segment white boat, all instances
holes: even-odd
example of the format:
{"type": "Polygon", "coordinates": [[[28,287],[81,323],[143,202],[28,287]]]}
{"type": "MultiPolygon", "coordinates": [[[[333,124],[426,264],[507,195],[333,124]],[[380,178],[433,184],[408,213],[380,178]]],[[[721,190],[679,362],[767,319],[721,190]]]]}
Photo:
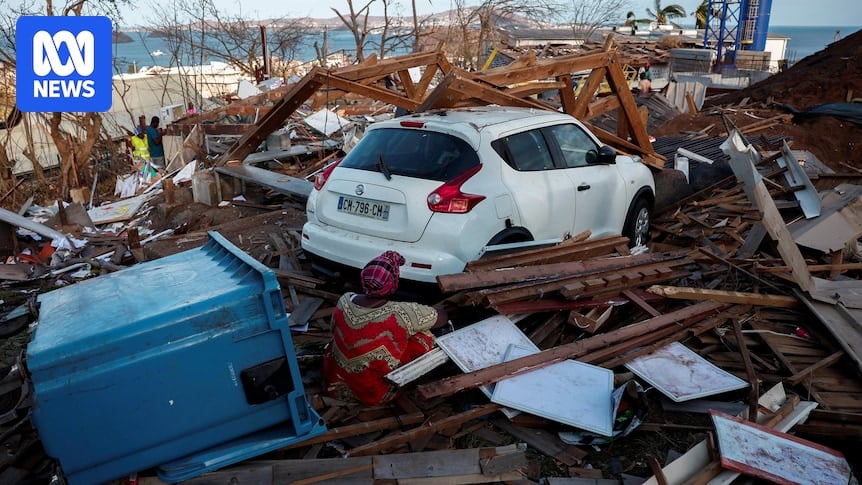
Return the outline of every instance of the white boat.
{"type": "Polygon", "coordinates": [[[162,51],[160,50],[156,50],[151,52],[151,55],[155,57],[156,56],[162,56],[166,54],[162,51]]]}

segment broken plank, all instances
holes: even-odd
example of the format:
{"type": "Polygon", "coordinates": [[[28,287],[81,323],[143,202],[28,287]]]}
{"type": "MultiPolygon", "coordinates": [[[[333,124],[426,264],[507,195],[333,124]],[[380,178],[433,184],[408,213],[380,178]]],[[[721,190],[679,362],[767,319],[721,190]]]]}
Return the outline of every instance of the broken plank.
{"type": "Polygon", "coordinates": [[[702,302],[670,313],[589,338],[580,340],[513,360],[468,373],[425,384],[418,387],[419,395],[425,399],[441,396],[449,396],[461,391],[496,382],[504,378],[546,366],[567,359],[579,357],[593,350],[605,347],[609,343],[623,340],[655,331],[666,326],[675,324],[680,321],[696,317],[705,317],[724,309],[726,305],[718,302],[702,302]]]}
{"type": "Polygon", "coordinates": [[[808,367],[799,371],[785,380],[789,383],[795,385],[807,378],[809,378],[819,369],[831,366],[833,364],[839,361],[842,356],[844,356],[844,352],[840,350],[808,367]]]}
{"type": "Polygon", "coordinates": [[[487,404],[482,406],[478,406],[462,413],[458,414],[433,422],[429,422],[411,430],[397,433],[371,443],[354,448],[348,451],[348,455],[353,456],[360,456],[371,455],[384,452],[402,444],[406,443],[430,433],[433,434],[439,430],[454,426],[459,426],[469,421],[483,417],[500,409],[500,406],[495,404],[487,404]]]}
{"type": "Polygon", "coordinates": [[[330,427],[326,432],[311,439],[292,444],[282,449],[292,449],[354,436],[356,436],[378,431],[392,429],[417,424],[423,422],[425,418],[423,413],[419,411],[394,417],[390,417],[338,427],[330,427]]]}
{"type": "Polygon", "coordinates": [[[645,290],[651,293],[674,299],[721,301],[729,303],[758,305],[785,308],[796,308],[801,306],[801,302],[796,297],[745,292],[727,291],[684,287],[654,285],[645,290]]]}
{"type": "Polygon", "coordinates": [[[685,258],[686,253],[666,254],[646,253],[641,255],[550,263],[533,264],[528,266],[498,268],[494,267],[489,268],[473,269],[469,272],[446,275],[442,275],[437,278],[440,289],[445,292],[449,292],[477,288],[485,288],[491,286],[524,282],[530,280],[547,280],[577,275],[583,275],[626,268],[632,266],[676,259],[685,258]]]}
{"type": "Polygon", "coordinates": [[[525,451],[516,445],[510,445],[497,448],[478,448],[436,451],[406,454],[377,455],[372,458],[373,463],[375,480],[396,480],[400,483],[414,483],[413,479],[422,478],[449,478],[448,483],[468,483],[458,479],[459,476],[476,475],[495,475],[516,470],[522,466],[526,465],[525,451]],[[521,455],[522,460],[508,461],[509,467],[503,466],[505,462],[501,461],[493,473],[484,473],[482,467],[483,460],[489,460],[494,457],[515,456],[521,455]]]}
{"type": "Polygon", "coordinates": [[[289,326],[303,326],[308,322],[310,318],[318,309],[323,302],[323,299],[318,297],[307,297],[299,302],[299,304],[295,306],[289,316],[289,326]]]}
{"type": "Polygon", "coordinates": [[[569,466],[575,466],[581,464],[587,453],[579,448],[568,445],[561,441],[557,435],[541,429],[537,429],[525,428],[513,425],[508,420],[500,418],[491,419],[492,424],[505,432],[535,448],[542,453],[559,461],[569,466]]]}
{"type": "Polygon", "coordinates": [[[624,289],[621,293],[633,303],[654,318],[662,314],[648,303],[638,294],[634,291],[630,289],[624,289]]]}

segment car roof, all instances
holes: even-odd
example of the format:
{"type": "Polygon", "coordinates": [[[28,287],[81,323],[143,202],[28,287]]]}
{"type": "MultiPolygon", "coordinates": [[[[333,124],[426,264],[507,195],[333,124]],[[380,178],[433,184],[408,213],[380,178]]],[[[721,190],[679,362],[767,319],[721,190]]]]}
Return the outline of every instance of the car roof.
{"type": "Polygon", "coordinates": [[[565,113],[531,108],[509,107],[491,105],[477,107],[441,109],[406,115],[389,120],[377,122],[372,125],[370,129],[391,128],[406,128],[425,129],[453,134],[467,140],[474,148],[478,147],[479,140],[483,131],[489,131],[494,137],[498,133],[516,127],[523,126],[523,120],[529,118],[532,123],[572,121],[574,118],[565,113]],[[403,124],[410,121],[425,123],[421,127],[403,124]]]}

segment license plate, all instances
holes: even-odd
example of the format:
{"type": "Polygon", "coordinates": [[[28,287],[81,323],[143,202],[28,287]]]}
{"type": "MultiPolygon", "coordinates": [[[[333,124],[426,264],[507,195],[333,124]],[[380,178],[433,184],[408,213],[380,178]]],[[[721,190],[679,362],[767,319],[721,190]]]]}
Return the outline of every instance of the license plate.
{"type": "Polygon", "coordinates": [[[338,203],[338,211],[353,214],[379,220],[387,221],[389,216],[390,205],[388,204],[372,201],[340,196],[338,203]]]}

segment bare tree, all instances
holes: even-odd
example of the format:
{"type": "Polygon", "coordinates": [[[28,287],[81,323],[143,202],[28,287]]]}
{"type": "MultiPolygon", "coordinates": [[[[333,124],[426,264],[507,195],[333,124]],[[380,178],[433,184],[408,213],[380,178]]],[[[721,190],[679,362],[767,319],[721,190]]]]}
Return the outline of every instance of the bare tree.
{"type": "MultiPolygon", "coordinates": [[[[93,148],[100,137],[102,126],[102,116],[98,113],[56,113],[47,114],[50,120],[47,124],[50,136],[55,145],[59,158],[60,174],[59,197],[68,196],[71,182],[77,185],[88,185],[93,176],[88,169],[93,148]]],[[[119,7],[130,2],[126,0],[75,0],[64,5],[61,10],[57,10],[52,0],[46,0],[45,5],[31,4],[10,8],[0,19],[0,62],[7,66],[14,68],[16,64],[14,47],[15,29],[15,19],[23,15],[71,16],[90,15],[106,15],[115,19],[122,19],[119,7]]],[[[35,175],[41,184],[46,184],[42,168],[42,162],[36,154],[31,126],[44,122],[44,114],[36,113],[24,113],[22,122],[24,126],[27,145],[22,151],[22,155],[31,161],[35,175]]],[[[4,153],[0,158],[0,169],[11,171],[15,162],[9,155],[9,130],[1,148],[4,153]]],[[[10,179],[0,178],[0,187],[6,188],[15,183],[14,177],[10,179]]]]}
{"type": "MultiPolygon", "coordinates": [[[[172,61],[179,65],[205,63],[211,59],[219,59],[247,74],[253,74],[263,63],[263,41],[260,34],[260,23],[243,18],[241,13],[232,15],[220,11],[212,0],[175,0],[169,3],[155,5],[151,19],[154,34],[163,38],[171,51],[172,61]]],[[[305,37],[309,34],[309,28],[297,20],[282,18],[266,23],[267,45],[285,61],[292,60],[305,37]]]]}
{"type": "Polygon", "coordinates": [[[346,0],[349,11],[345,14],[331,6],[332,11],[336,14],[349,31],[350,30],[354,38],[356,49],[356,58],[358,62],[362,62],[365,58],[364,49],[370,31],[369,18],[371,7],[377,0],[369,0],[357,9],[352,0],[346,0]]]}
{"type": "Polygon", "coordinates": [[[592,34],[600,27],[609,23],[618,23],[622,18],[622,14],[629,6],[629,0],[571,0],[568,17],[568,22],[571,27],[574,36],[577,38],[589,39],[592,34]]]}
{"type": "Polygon", "coordinates": [[[556,0],[483,0],[474,6],[468,6],[464,0],[454,0],[455,8],[455,23],[460,31],[460,41],[464,44],[461,50],[465,63],[464,67],[475,69],[487,48],[498,40],[498,28],[501,23],[519,17],[528,21],[541,21],[552,17],[554,13],[559,11],[560,7],[556,0]]]}

